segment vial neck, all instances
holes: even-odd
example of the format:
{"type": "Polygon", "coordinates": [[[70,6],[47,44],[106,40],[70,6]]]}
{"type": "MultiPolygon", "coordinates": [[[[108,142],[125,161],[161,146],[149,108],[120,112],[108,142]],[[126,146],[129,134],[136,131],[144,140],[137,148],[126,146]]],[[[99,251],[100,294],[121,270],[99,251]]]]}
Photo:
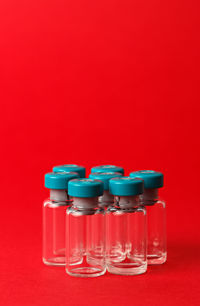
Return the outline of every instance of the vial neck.
{"type": "Polygon", "coordinates": [[[126,209],[124,208],[129,208],[136,207],[140,205],[140,199],[139,195],[135,195],[137,196],[124,196],[116,197],[117,202],[120,207],[121,208],[126,209]]]}
{"type": "Polygon", "coordinates": [[[51,189],[50,192],[50,200],[57,202],[65,202],[70,201],[67,191],[68,190],[59,190],[51,189]]]}
{"type": "Polygon", "coordinates": [[[85,208],[85,210],[92,209],[98,207],[98,197],[87,198],[83,198],[75,197],[73,199],[73,206],[76,208],[84,210],[85,208]]]}
{"type": "Polygon", "coordinates": [[[114,196],[110,194],[108,190],[104,190],[104,191],[103,195],[99,197],[99,206],[101,207],[105,207],[109,206],[109,205],[114,203],[114,196]]]}
{"type": "Polygon", "coordinates": [[[154,189],[145,189],[143,195],[141,197],[142,200],[144,205],[153,205],[158,199],[158,189],[156,188],[154,189]]]}

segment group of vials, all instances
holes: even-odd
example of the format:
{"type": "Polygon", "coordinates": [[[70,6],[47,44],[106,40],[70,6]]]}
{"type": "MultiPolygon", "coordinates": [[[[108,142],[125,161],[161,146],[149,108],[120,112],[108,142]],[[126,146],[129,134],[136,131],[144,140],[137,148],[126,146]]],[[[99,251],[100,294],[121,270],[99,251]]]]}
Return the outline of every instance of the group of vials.
{"type": "Polygon", "coordinates": [[[165,202],[160,199],[158,193],[159,188],[163,187],[163,173],[150,170],[131,172],[129,176],[124,176],[124,169],[113,165],[104,165],[91,168],[90,178],[85,178],[85,167],[72,164],[53,167],[53,172],[45,174],[45,187],[50,189],[50,197],[44,202],[43,213],[43,262],[48,265],[65,266],[66,271],[70,276],[85,277],[101,276],[107,271],[112,274],[125,275],[138,275],[146,272],[148,264],[161,264],[165,262],[167,257],[166,240],[165,202]]]}

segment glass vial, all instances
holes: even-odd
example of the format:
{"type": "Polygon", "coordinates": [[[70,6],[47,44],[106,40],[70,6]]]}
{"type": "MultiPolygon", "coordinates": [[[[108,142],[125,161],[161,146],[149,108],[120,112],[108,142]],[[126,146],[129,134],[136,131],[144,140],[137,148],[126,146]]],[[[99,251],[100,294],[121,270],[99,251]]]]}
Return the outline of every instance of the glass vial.
{"type": "Polygon", "coordinates": [[[104,186],[104,190],[103,195],[99,197],[99,205],[100,207],[104,207],[106,208],[114,203],[114,197],[109,191],[109,181],[111,178],[120,177],[122,176],[122,173],[118,172],[99,172],[95,173],[91,173],[89,176],[90,179],[95,179],[100,180],[103,182],[104,186]]]}
{"type": "Polygon", "coordinates": [[[98,166],[91,168],[91,173],[97,173],[97,172],[99,173],[104,172],[102,173],[107,172],[118,172],[122,174],[123,176],[124,174],[124,169],[121,167],[116,166],[112,165],[100,165],[102,166],[98,166]]]}
{"type": "Polygon", "coordinates": [[[73,197],[73,203],[71,207],[67,209],[66,222],[66,271],[70,276],[85,277],[93,277],[102,275],[106,272],[105,257],[105,221],[104,208],[100,208],[98,205],[98,197],[103,194],[103,184],[100,180],[84,179],[76,179],[69,182],[69,195],[73,197]]]}
{"type": "Polygon", "coordinates": [[[70,206],[72,201],[70,199],[67,192],[68,186],[68,181],[75,178],[79,177],[77,173],[71,172],[66,173],[47,173],[45,176],[45,187],[50,189],[50,195],[49,199],[45,200],[43,206],[43,262],[48,265],[65,265],[65,220],[66,208],[70,206]]]}
{"type": "Polygon", "coordinates": [[[148,241],[147,254],[148,264],[162,264],[166,261],[167,257],[166,240],[166,205],[164,201],[159,198],[158,192],[160,187],[163,187],[163,174],[152,170],[143,170],[139,171],[130,173],[130,177],[136,177],[140,178],[144,180],[144,192],[141,197],[144,205],[145,205],[147,212],[147,225],[148,241]]]}
{"type": "Polygon", "coordinates": [[[53,172],[74,172],[78,173],[80,178],[85,178],[85,174],[86,170],[85,167],[76,165],[77,164],[64,164],[66,165],[61,165],[53,167],[53,172]]]}
{"type": "Polygon", "coordinates": [[[146,246],[146,211],[145,207],[141,206],[140,197],[139,195],[143,193],[143,180],[135,179],[128,177],[122,177],[120,178],[114,178],[109,181],[110,191],[115,197],[115,204],[108,207],[106,215],[106,258],[107,268],[110,273],[124,275],[136,275],[145,273],[147,269],[146,246]]]}

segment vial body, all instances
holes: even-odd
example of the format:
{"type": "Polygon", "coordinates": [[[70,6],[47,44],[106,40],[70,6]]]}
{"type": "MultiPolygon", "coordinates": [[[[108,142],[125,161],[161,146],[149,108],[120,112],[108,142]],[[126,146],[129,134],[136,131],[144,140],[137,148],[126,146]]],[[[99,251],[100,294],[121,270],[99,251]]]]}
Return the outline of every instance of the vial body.
{"type": "Polygon", "coordinates": [[[146,208],[147,212],[147,231],[148,243],[147,252],[148,264],[161,264],[165,262],[167,257],[166,244],[166,206],[164,201],[160,200],[159,195],[159,190],[164,184],[164,178],[163,173],[152,170],[139,170],[141,171],[131,172],[129,177],[141,179],[144,181],[144,190],[141,195],[141,199],[142,203],[146,208]]]}
{"type": "Polygon", "coordinates": [[[57,266],[61,265],[65,265],[66,260],[65,259],[65,220],[66,210],[70,205],[72,201],[54,201],[49,199],[44,202],[43,209],[43,262],[48,265],[53,265],[57,266]]]}
{"type": "Polygon", "coordinates": [[[147,233],[148,237],[147,256],[148,264],[152,265],[157,264],[162,264],[166,261],[167,257],[166,242],[166,213],[165,202],[160,200],[155,200],[153,201],[146,202],[145,206],[147,211],[147,233]]]}
{"type": "Polygon", "coordinates": [[[115,205],[111,206],[107,209],[106,220],[106,259],[107,269],[110,273],[124,275],[136,275],[145,273],[147,268],[146,245],[146,211],[145,207],[138,205],[138,197],[135,197],[134,202],[132,197],[115,197],[115,205]]]}
{"type": "MultiPolygon", "coordinates": [[[[93,199],[84,199],[79,201],[80,206],[73,206],[67,209],[66,218],[66,271],[69,275],[73,276],[82,277],[94,277],[99,276],[104,274],[106,270],[105,257],[105,217],[104,208],[94,207],[94,202],[91,206],[93,199]]],[[[98,199],[96,202],[98,203],[98,199]]]]}

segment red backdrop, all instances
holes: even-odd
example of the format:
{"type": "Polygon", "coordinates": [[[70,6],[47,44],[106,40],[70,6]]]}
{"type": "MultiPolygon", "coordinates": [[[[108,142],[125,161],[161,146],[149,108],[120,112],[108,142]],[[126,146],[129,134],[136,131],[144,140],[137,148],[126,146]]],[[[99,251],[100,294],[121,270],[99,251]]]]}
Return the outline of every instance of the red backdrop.
{"type": "Polygon", "coordinates": [[[109,305],[113,303],[117,305],[200,305],[199,283],[200,279],[200,241],[199,220],[200,208],[198,196],[199,180],[199,70],[200,66],[199,13],[199,1],[172,0],[164,1],[153,0],[115,1],[44,0],[26,1],[3,0],[0,4],[0,54],[1,146],[1,208],[0,221],[1,267],[0,288],[2,305],[109,305]],[[163,171],[165,175],[165,186],[162,193],[167,202],[168,240],[168,262],[162,266],[150,267],[147,274],[136,277],[121,277],[107,274],[97,279],[78,279],[67,276],[62,268],[45,267],[41,260],[41,213],[42,201],[48,195],[43,186],[43,176],[54,164],[73,163],[85,165],[88,171],[91,166],[110,163],[125,167],[127,175],[131,171],[141,169],[153,169],[163,171]]]}

